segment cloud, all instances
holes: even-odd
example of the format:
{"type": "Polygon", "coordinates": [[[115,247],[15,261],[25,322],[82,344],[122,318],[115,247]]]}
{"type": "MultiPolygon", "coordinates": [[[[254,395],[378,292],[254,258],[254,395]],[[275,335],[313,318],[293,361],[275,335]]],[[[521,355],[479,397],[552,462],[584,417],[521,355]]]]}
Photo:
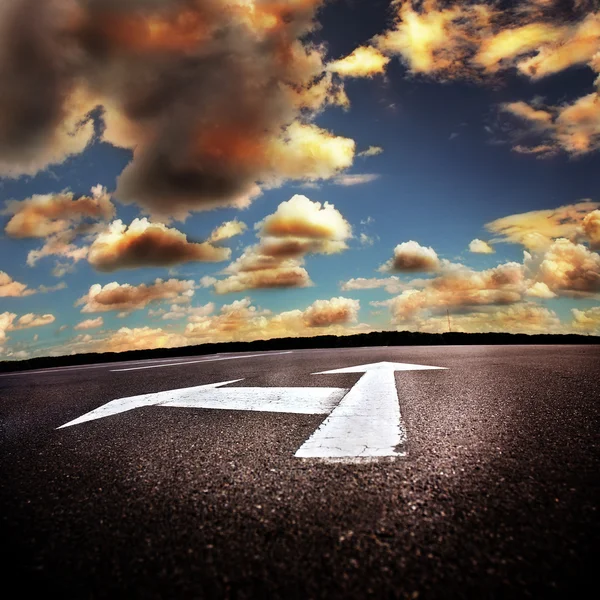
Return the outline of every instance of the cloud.
{"type": "Polygon", "coordinates": [[[521,68],[524,61],[519,58],[532,53],[539,52],[549,45],[554,45],[566,36],[568,28],[541,22],[533,22],[501,30],[494,35],[491,31],[482,36],[479,49],[473,60],[475,64],[491,74],[501,69],[517,66],[524,74],[528,70],[521,68]]]}
{"type": "Polygon", "coordinates": [[[488,305],[508,305],[521,301],[524,291],[525,282],[523,265],[511,262],[483,271],[475,271],[460,265],[454,265],[435,278],[421,281],[421,289],[414,288],[406,290],[386,304],[390,306],[394,320],[398,323],[449,309],[453,311],[488,305]]]}
{"type": "Polygon", "coordinates": [[[585,235],[589,241],[592,249],[600,249],[600,210],[596,209],[585,216],[582,222],[582,224],[585,235]]]}
{"type": "Polygon", "coordinates": [[[403,272],[434,271],[439,270],[441,264],[436,252],[430,247],[425,247],[412,240],[397,245],[394,250],[394,254],[393,258],[379,268],[380,271],[405,271],[403,272]]]}
{"type": "MultiPolygon", "coordinates": [[[[493,307],[467,313],[450,315],[450,327],[452,331],[470,333],[496,332],[538,334],[553,333],[565,333],[566,331],[555,312],[547,308],[531,303],[524,303],[502,308],[493,307]]],[[[445,314],[438,316],[429,316],[424,319],[418,319],[411,323],[401,325],[402,330],[408,327],[412,330],[433,333],[448,332],[448,318],[445,314]]]]}
{"type": "Polygon", "coordinates": [[[102,316],[92,319],[88,319],[81,322],[74,326],[74,330],[88,330],[98,328],[104,326],[104,320],[102,316]]]}
{"type": "Polygon", "coordinates": [[[210,242],[196,243],[189,242],[184,234],[176,229],[167,227],[160,223],[151,223],[147,218],[135,219],[128,227],[120,220],[115,221],[104,231],[98,235],[89,249],[88,261],[97,271],[110,272],[122,269],[133,269],[143,267],[168,267],[189,262],[217,262],[227,260],[231,254],[230,249],[214,247],[210,242]]]}
{"type": "Polygon", "coordinates": [[[600,305],[586,310],[572,309],[571,310],[573,317],[572,325],[574,330],[580,333],[586,333],[600,335],[600,305]]]}
{"type": "MultiPolygon", "coordinates": [[[[465,78],[477,81],[496,81],[500,73],[509,71],[516,72],[534,81],[579,65],[585,65],[600,74],[600,14],[597,3],[586,1],[571,3],[536,0],[523,0],[502,8],[496,3],[450,3],[439,0],[396,0],[393,4],[397,15],[394,24],[389,30],[374,38],[373,42],[384,54],[399,55],[411,73],[427,75],[441,80],[465,78]]],[[[502,104],[499,108],[526,123],[526,127],[513,130],[513,150],[521,154],[531,154],[542,159],[563,152],[573,155],[581,155],[600,149],[600,99],[597,91],[569,103],[542,108],[533,106],[521,101],[502,104]],[[523,143],[523,138],[529,138],[528,143],[523,143]]]]}
{"type": "Polygon", "coordinates": [[[552,244],[543,255],[536,274],[536,279],[546,284],[550,290],[562,295],[579,296],[586,296],[600,293],[600,254],[592,251],[582,244],[576,244],[567,239],[561,238],[552,243],[552,244]]]}
{"type": "MultiPolygon", "coordinates": [[[[6,202],[6,207],[2,214],[12,215],[5,227],[5,233],[11,238],[45,238],[58,234],[62,234],[89,220],[94,221],[107,221],[115,216],[115,209],[105,188],[98,186],[93,188],[90,196],[81,196],[76,198],[72,192],[63,192],[59,194],[34,195],[27,199],[20,201],[13,200],[6,202]]],[[[86,230],[85,224],[81,229],[86,230]]]]}
{"type": "Polygon", "coordinates": [[[223,294],[239,292],[251,289],[268,289],[299,288],[311,286],[312,282],[308,273],[305,268],[293,261],[289,261],[270,268],[247,270],[248,271],[241,270],[225,279],[217,281],[214,285],[214,289],[217,294],[223,294]]]}
{"type": "Polygon", "coordinates": [[[367,174],[348,174],[336,176],[334,180],[335,184],[343,186],[349,186],[360,185],[370,183],[378,179],[381,176],[377,174],[367,174]]]}
{"type": "Polygon", "coordinates": [[[516,64],[519,71],[533,79],[539,79],[565,70],[571,66],[588,63],[593,60],[600,46],[600,12],[589,14],[581,21],[566,25],[548,27],[541,37],[546,39],[541,39],[532,48],[525,49],[521,54],[525,55],[529,49],[537,50],[535,56],[525,57],[516,64]]]}
{"type": "MultiPolygon", "coordinates": [[[[54,315],[50,314],[39,315],[31,313],[25,314],[18,318],[15,313],[5,312],[0,314],[0,344],[4,344],[10,339],[7,332],[27,329],[44,326],[53,323],[55,319],[54,315]]],[[[7,358],[27,358],[27,356],[21,356],[19,352],[15,352],[0,346],[0,354],[4,353],[7,358]]]]}
{"type": "Polygon", "coordinates": [[[562,71],[574,65],[593,63],[600,43],[600,13],[594,11],[592,3],[574,3],[572,7],[562,3],[542,2],[534,0],[523,0],[501,10],[492,3],[446,3],[435,0],[427,0],[419,3],[409,0],[398,0],[393,3],[396,10],[396,18],[392,28],[374,39],[375,45],[386,54],[399,55],[411,72],[438,76],[442,78],[467,77],[478,79],[506,70],[513,69],[534,80],[562,71]]]}
{"type": "Polygon", "coordinates": [[[123,327],[106,338],[95,342],[95,351],[100,352],[115,352],[117,353],[126,351],[176,347],[188,345],[189,343],[186,337],[180,334],[166,331],[161,328],[152,328],[144,325],[144,327],[134,328],[123,327]]]}
{"type": "Polygon", "coordinates": [[[550,157],[555,155],[557,151],[556,147],[550,144],[540,144],[533,146],[524,146],[520,144],[517,144],[511,149],[515,152],[522,154],[529,154],[536,155],[540,158],[545,158],[550,157]]]}
{"type": "MultiPolygon", "coordinates": [[[[175,305],[170,308],[176,313],[185,312],[185,316],[178,314],[172,318],[186,317],[187,322],[183,330],[166,327],[124,327],[117,330],[95,334],[79,334],[69,341],[46,351],[50,355],[74,354],[84,352],[118,352],[137,349],[162,348],[182,346],[193,344],[235,341],[249,341],[257,339],[270,339],[280,337],[307,337],[317,335],[344,335],[369,331],[369,326],[357,322],[360,305],[358,301],[342,297],[327,299],[319,299],[303,310],[293,310],[277,313],[254,306],[248,297],[223,306],[216,312],[213,304],[195,307],[175,305]]],[[[17,315],[10,313],[0,316],[0,342],[2,342],[2,334],[17,315]]],[[[167,313],[162,313],[163,320],[172,319],[167,313]]]]}
{"type": "Polygon", "coordinates": [[[0,177],[16,178],[26,174],[32,176],[49,166],[61,164],[68,158],[84,151],[94,138],[94,124],[91,113],[96,105],[94,98],[71,83],[62,86],[59,62],[70,60],[66,55],[71,48],[60,47],[59,34],[53,23],[43,23],[52,10],[51,2],[45,3],[43,7],[28,0],[19,2],[6,3],[0,10],[0,76],[10,91],[0,97],[0,177]],[[33,6],[39,19],[32,19],[30,10],[33,6]],[[52,55],[57,59],[53,64],[52,55]]]}
{"type": "Polygon", "coordinates": [[[13,313],[5,312],[0,314],[0,344],[3,344],[7,341],[8,337],[6,333],[9,330],[17,315],[13,313]]]}
{"type": "Polygon", "coordinates": [[[327,65],[328,70],[337,74],[343,77],[371,77],[378,74],[384,74],[387,65],[390,59],[374,48],[370,46],[362,46],[357,48],[349,55],[341,59],[332,62],[327,65]]]}
{"type": "Polygon", "coordinates": [[[524,102],[516,102],[502,105],[501,109],[518,117],[526,122],[528,129],[524,132],[517,132],[520,137],[526,134],[535,138],[536,142],[529,146],[521,144],[516,144],[513,149],[520,153],[536,154],[540,156],[551,156],[561,151],[574,155],[581,155],[600,149],[600,95],[595,92],[577,99],[574,103],[557,106],[549,106],[545,110],[533,108],[524,102]]]}
{"type": "Polygon", "coordinates": [[[332,204],[315,202],[302,195],[295,195],[289,200],[281,203],[274,214],[268,216],[256,226],[261,237],[267,237],[288,238],[288,237],[312,239],[326,241],[342,241],[351,236],[351,227],[342,215],[332,204]]]}
{"type": "Polygon", "coordinates": [[[342,297],[339,297],[328,300],[317,300],[304,312],[303,316],[306,322],[309,327],[327,327],[331,325],[351,323],[358,321],[358,313],[360,306],[359,301],[342,297]]]}
{"type": "Polygon", "coordinates": [[[491,15],[490,10],[482,5],[465,6],[455,5],[443,9],[436,0],[427,0],[417,11],[411,2],[396,1],[393,5],[396,11],[393,28],[373,39],[376,45],[384,54],[399,55],[412,73],[443,73],[447,76],[454,75],[462,71],[477,41],[476,37],[478,30],[487,25],[491,15]]]}
{"type": "Polygon", "coordinates": [[[469,251],[473,253],[486,254],[491,254],[495,252],[493,248],[489,243],[479,239],[473,239],[469,244],[469,251]]]}
{"type": "Polygon", "coordinates": [[[545,110],[533,108],[526,103],[521,101],[516,102],[506,103],[501,105],[501,109],[514,115],[522,119],[529,121],[535,126],[543,128],[547,128],[551,126],[553,118],[551,113],[545,110]]]}
{"type": "Polygon", "coordinates": [[[81,313],[93,313],[113,311],[119,311],[128,312],[144,308],[149,304],[166,300],[179,303],[187,303],[194,294],[194,282],[174,279],[166,280],[157,279],[152,285],[141,284],[136,286],[114,282],[105,285],[95,284],[91,286],[87,294],[76,301],[75,306],[83,306],[81,313]]]}
{"type": "Polygon", "coordinates": [[[23,315],[10,325],[9,330],[17,330],[26,329],[43,326],[53,323],[55,320],[55,316],[51,314],[38,315],[38,314],[29,313],[23,315]]]}
{"type": "Polygon", "coordinates": [[[312,181],[333,176],[353,163],[354,142],[319,128],[310,121],[329,104],[348,105],[340,77],[333,77],[324,62],[325,48],[307,40],[316,25],[314,17],[323,0],[293,0],[286,2],[223,0],[189,0],[117,2],[109,0],[82,2],[45,2],[42,7],[37,0],[15,0],[3,6],[0,15],[0,73],[6,92],[0,101],[0,157],[5,173],[31,173],[83,150],[93,137],[92,108],[101,107],[102,141],[133,150],[133,159],[118,179],[116,197],[124,203],[136,202],[156,218],[184,218],[189,211],[246,206],[260,193],[259,185],[275,186],[288,179],[312,181]]]}
{"type": "Polygon", "coordinates": [[[367,290],[380,288],[384,288],[387,293],[394,294],[398,293],[407,288],[407,284],[405,284],[396,276],[392,276],[385,278],[354,278],[342,283],[341,288],[343,291],[362,290],[367,290]]]}
{"type": "Polygon", "coordinates": [[[373,245],[375,240],[372,236],[370,236],[363,232],[363,233],[360,234],[359,239],[361,245],[366,246],[371,246],[373,245]]]}
{"type": "Polygon", "coordinates": [[[215,304],[211,302],[203,306],[191,306],[179,304],[173,304],[168,311],[163,311],[161,315],[162,320],[176,320],[186,318],[192,323],[213,313],[215,309],[215,304]]]}
{"type": "Polygon", "coordinates": [[[60,282],[55,285],[51,286],[40,285],[36,290],[40,293],[49,293],[62,290],[67,288],[67,286],[65,282],[60,282]]]}
{"type": "MultiPolygon", "coordinates": [[[[559,238],[566,238],[575,241],[590,234],[590,223],[594,221],[595,216],[589,217],[588,226],[584,224],[588,215],[600,207],[600,203],[585,200],[574,204],[562,206],[555,209],[533,211],[512,215],[495,220],[485,225],[487,230],[500,236],[497,241],[501,241],[521,244],[531,250],[541,250],[550,246],[553,240],[559,238]]],[[[589,239],[593,239],[593,230],[589,239]]]]}
{"type": "Polygon", "coordinates": [[[362,151],[357,154],[358,157],[371,157],[379,155],[383,153],[384,151],[382,147],[376,146],[369,146],[366,150],[362,151]]]}
{"type": "Polygon", "coordinates": [[[558,296],[550,289],[546,283],[540,282],[539,281],[532,284],[526,291],[526,295],[530,297],[536,297],[542,299],[550,299],[558,296]]]}
{"type": "Polygon", "coordinates": [[[302,337],[327,334],[342,335],[364,330],[364,327],[351,325],[356,322],[360,306],[358,301],[340,297],[327,300],[317,300],[304,310],[293,310],[275,314],[252,305],[248,297],[223,306],[217,314],[197,319],[186,327],[185,334],[190,340],[210,342],[261,339],[269,339],[279,337],[302,337]]]}
{"type": "Polygon", "coordinates": [[[351,226],[334,206],[328,203],[314,202],[302,195],[295,195],[288,201],[282,202],[275,212],[256,224],[259,240],[258,244],[246,248],[243,254],[226,268],[225,272],[230,277],[214,282],[215,293],[223,294],[253,289],[287,288],[306,287],[312,285],[309,275],[303,265],[303,258],[309,254],[335,254],[347,249],[346,241],[352,234],[351,226]]]}
{"type": "Polygon", "coordinates": [[[243,233],[247,230],[247,225],[235,219],[234,220],[226,222],[215,229],[211,234],[208,241],[212,243],[216,243],[230,239],[243,233]]]}
{"type": "Polygon", "coordinates": [[[72,264],[87,258],[88,246],[79,246],[74,243],[79,236],[87,239],[97,233],[102,224],[115,216],[116,212],[105,187],[98,185],[92,188],[90,196],[81,196],[76,198],[72,192],[63,192],[59,194],[35,195],[23,201],[8,201],[3,214],[12,215],[5,228],[5,233],[10,237],[19,239],[26,238],[45,239],[44,245],[40,249],[29,251],[26,264],[33,267],[41,259],[48,256],[58,256],[71,262],[56,264],[56,276],[62,276],[72,268],[72,264]]]}
{"type": "Polygon", "coordinates": [[[36,293],[36,291],[28,288],[26,284],[16,281],[4,271],[0,271],[0,297],[22,297],[31,295],[36,293]]]}

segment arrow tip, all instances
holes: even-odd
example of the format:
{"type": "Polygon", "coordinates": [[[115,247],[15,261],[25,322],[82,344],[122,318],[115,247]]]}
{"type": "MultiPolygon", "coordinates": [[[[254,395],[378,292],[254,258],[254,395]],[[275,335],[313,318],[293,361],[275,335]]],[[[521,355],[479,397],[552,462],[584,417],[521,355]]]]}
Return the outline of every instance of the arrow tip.
{"type": "Polygon", "coordinates": [[[406,363],[388,362],[379,362],[377,363],[373,363],[360,365],[314,373],[314,375],[319,374],[357,373],[362,373],[370,371],[375,371],[379,370],[392,371],[421,370],[431,370],[446,369],[445,367],[441,367],[406,363]]]}

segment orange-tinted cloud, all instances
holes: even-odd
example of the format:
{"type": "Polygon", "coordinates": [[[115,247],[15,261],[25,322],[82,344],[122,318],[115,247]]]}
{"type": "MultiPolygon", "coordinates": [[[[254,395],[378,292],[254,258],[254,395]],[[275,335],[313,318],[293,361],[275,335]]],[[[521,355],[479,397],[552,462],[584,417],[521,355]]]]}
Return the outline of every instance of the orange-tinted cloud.
{"type": "Polygon", "coordinates": [[[536,126],[544,128],[550,127],[552,123],[552,115],[549,111],[534,108],[521,101],[508,103],[503,104],[501,108],[505,111],[530,122],[536,126]]]}
{"type": "Polygon", "coordinates": [[[93,313],[115,311],[128,312],[144,308],[149,304],[166,300],[174,302],[188,302],[194,294],[194,282],[174,279],[166,280],[157,279],[152,285],[141,284],[136,286],[114,282],[105,285],[95,284],[91,286],[87,294],[76,302],[74,306],[83,306],[81,313],[93,313]]]}
{"type": "Polygon", "coordinates": [[[82,321],[74,326],[74,330],[88,330],[98,328],[103,326],[104,322],[103,317],[100,316],[94,319],[89,319],[82,321]]]}
{"type": "Polygon", "coordinates": [[[0,75],[6,92],[0,99],[0,173],[32,173],[83,149],[94,136],[90,110],[102,106],[103,141],[133,150],[133,160],[119,177],[115,196],[124,203],[134,202],[161,219],[184,218],[189,211],[228,206],[245,207],[261,192],[257,184],[274,186],[288,179],[315,180],[332,177],[353,163],[354,143],[311,124],[311,118],[329,104],[349,104],[339,77],[326,70],[325,49],[306,40],[322,0],[294,0],[278,2],[227,0],[188,0],[117,2],[110,0],[76,2],[13,0],[0,11],[0,75]]]}
{"type": "Polygon", "coordinates": [[[574,155],[581,155],[600,149],[600,95],[595,92],[577,99],[574,103],[557,106],[550,106],[543,110],[534,108],[523,102],[516,102],[502,105],[502,109],[515,115],[526,122],[528,129],[527,133],[531,136],[535,136],[536,142],[529,147],[518,143],[513,149],[520,153],[536,154],[542,157],[551,156],[561,151],[574,155]]]}
{"type": "Polygon", "coordinates": [[[517,263],[506,263],[485,271],[475,271],[459,265],[454,265],[435,278],[421,281],[422,289],[409,289],[385,304],[389,305],[395,321],[399,323],[421,317],[426,314],[464,309],[488,305],[507,305],[519,302],[523,298],[525,282],[523,266],[517,263]]]}
{"type": "Polygon", "coordinates": [[[552,243],[543,256],[537,272],[536,278],[547,285],[549,289],[559,294],[577,296],[586,296],[600,293],[600,255],[581,244],[577,244],[567,239],[560,238],[552,243]]]}
{"type": "MultiPolygon", "coordinates": [[[[451,331],[470,333],[497,332],[537,334],[556,333],[567,333],[566,329],[561,323],[555,312],[547,308],[531,303],[523,303],[501,308],[493,307],[471,312],[450,315],[450,327],[451,331]]],[[[431,333],[442,333],[448,331],[448,317],[444,315],[438,315],[416,320],[411,323],[401,323],[399,328],[431,333]]]]}
{"type": "MultiPolygon", "coordinates": [[[[587,235],[585,221],[588,215],[600,207],[600,203],[585,200],[574,204],[562,206],[555,209],[533,211],[507,216],[488,223],[485,227],[489,231],[500,236],[499,241],[503,241],[521,244],[531,250],[542,250],[550,246],[554,239],[561,238],[576,240],[587,235]]],[[[588,232],[590,229],[589,223],[593,222],[594,216],[588,220],[588,232]]]]}
{"type": "Polygon", "coordinates": [[[394,250],[394,255],[392,259],[380,267],[379,271],[427,272],[439,270],[441,263],[435,251],[430,247],[425,247],[412,240],[397,245],[394,250]]]}
{"type": "Polygon", "coordinates": [[[76,198],[72,192],[65,192],[58,194],[36,195],[22,201],[8,201],[3,214],[12,215],[5,227],[5,232],[9,237],[18,238],[46,238],[50,236],[63,233],[87,221],[107,221],[115,216],[115,209],[105,188],[98,186],[92,189],[91,196],[81,196],[76,198]]]}
{"type": "Polygon", "coordinates": [[[214,289],[217,294],[223,294],[239,292],[251,289],[268,289],[297,288],[306,287],[312,285],[309,275],[305,268],[295,264],[283,264],[274,268],[262,269],[258,269],[247,271],[240,271],[223,280],[217,281],[214,285],[214,289]]]}
{"type": "Polygon", "coordinates": [[[357,321],[360,305],[359,301],[342,297],[339,297],[328,300],[316,300],[303,314],[305,321],[309,327],[327,327],[333,325],[352,323],[357,321]]]}
{"type": "Polygon", "coordinates": [[[375,48],[370,46],[362,46],[357,48],[349,55],[341,59],[332,62],[327,65],[329,71],[334,72],[343,77],[371,77],[378,74],[384,74],[386,67],[391,58],[385,56],[375,48]]]}
{"type": "Polygon", "coordinates": [[[542,299],[549,299],[554,298],[558,295],[550,289],[546,283],[539,281],[537,281],[530,286],[526,291],[526,295],[530,297],[534,297],[542,299]]]}
{"type": "Polygon", "coordinates": [[[351,236],[351,228],[349,224],[335,207],[328,203],[322,204],[318,202],[314,202],[304,196],[296,195],[289,200],[280,204],[274,214],[268,216],[258,225],[261,237],[271,236],[281,238],[305,238],[330,241],[342,241],[351,236]]]}
{"type": "Polygon", "coordinates": [[[4,271],[0,271],[0,297],[21,297],[31,295],[35,293],[35,290],[29,289],[26,284],[16,281],[4,271]]]}
{"type": "Polygon", "coordinates": [[[596,209],[586,215],[581,223],[586,237],[590,241],[590,246],[594,249],[600,249],[600,210],[596,209]]]}
{"type": "Polygon", "coordinates": [[[572,325],[574,330],[579,333],[586,333],[600,335],[600,305],[586,310],[572,309],[573,320],[572,325]]]}
{"type": "Polygon", "coordinates": [[[133,350],[139,350],[161,348],[168,348],[188,345],[190,343],[185,336],[172,332],[166,331],[161,328],[153,328],[145,326],[134,328],[124,327],[112,333],[106,338],[95,341],[93,346],[97,352],[121,352],[133,350]]]}
{"type": "Polygon", "coordinates": [[[494,74],[503,70],[514,69],[535,80],[564,70],[574,65],[591,63],[598,51],[600,40],[600,16],[597,5],[581,2],[569,7],[562,3],[539,0],[521,0],[501,9],[493,3],[443,2],[439,0],[395,0],[396,19],[393,28],[374,39],[377,47],[385,53],[400,56],[413,73],[433,74],[445,77],[478,77],[494,74]]]}
{"type": "Polygon", "coordinates": [[[530,49],[538,50],[534,56],[521,59],[517,65],[519,70],[533,79],[537,79],[560,72],[574,65],[589,63],[598,52],[600,45],[600,12],[589,14],[582,20],[568,25],[556,25],[548,31],[546,39],[541,40],[530,49]]]}
{"type": "Polygon", "coordinates": [[[87,256],[88,246],[75,244],[78,237],[86,238],[95,234],[104,223],[115,216],[115,209],[105,188],[99,185],[92,188],[90,196],[75,197],[70,191],[58,194],[36,195],[22,201],[10,201],[6,203],[6,209],[2,212],[11,216],[5,228],[6,235],[15,238],[36,238],[46,240],[40,249],[32,250],[28,253],[27,264],[33,267],[41,259],[48,256],[56,256],[70,261],[57,267],[59,276],[68,271],[71,264],[82,260],[87,256]]]}
{"type": "Polygon", "coordinates": [[[280,337],[303,337],[318,334],[342,335],[364,330],[364,326],[352,325],[356,322],[360,306],[358,301],[340,297],[327,300],[317,300],[304,310],[293,310],[276,314],[254,307],[248,298],[236,301],[231,304],[223,306],[217,314],[195,319],[186,326],[185,334],[190,340],[217,341],[268,339],[280,337]]]}
{"type": "Polygon", "coordinates": [[[395,0],[393,5],[397,12],[393,28],[374,39],[375,44],[382,52],[392,55],[399,55],[412,73],[431,74],[435,73],[448,77],[463,75],[476,48],[483,30],[487,30],[493,13],[489,6],[482,4],[467,5],[458,3],[448,6],[436,0],[426,0],[420,4],[407,0],[395,0]]]}
{"type": "Polygon", "coordinates": [[[341,288],[343,291],[366,290],[381,288],[384,288],[388,293],[393,294],[399,293],[408,287],[408,284],[404,284],[397,275],[384,278],[354,278],[342,283],[341,288]]]}
{"type": "Polygon", "coordinates": [[[17,330],[43,326],[53,323],[56,320],[54,315],[50,314],[39,315],[37,314],[29,313],[23,315],[13,322],[9,329],[12,330],[17,330]]]}
{"type": "MultiPolygon", "coordinates": [[[[6,332],[8,331],[17,315],[13,313],[5,312],[0,314],[0,344],[3,344],[7,341],[8,337],[6,332]]],[[[0,348],[0,353],[4,350],[1,346],[0,348]]]]}
{"type": "Polygon", "coordinates": [[[257,245],[248,247],[241,256],[224,270],[230,276],[225,279],[212,281],[216,293],[221,294],[243,291],[249,289],[258,289],[304,287],[312,285],[309,275],[303,265],[303,259],[308,254],[334,254],[344,251],[347,247],[346,241],[352,234],[351,226],[333,205],[326,203],[313,202],[304,196],[296,195],[289,200],[281,203],[275,212],[256,224],[260,241],[257,245]]]}
{"type": "Polygon", "coordinates": [[[216,243],[230,239],[233,237],[243,234],[247,229],[247,225],[235,219],[234,220],[223,223],[212,232],[209,238],[209,242],[216,243]]]}
{"type": "Polygon", "coordinates": [[[25,358],[29,356],[27,352],[21,351],[13,351],[2,346],[10,339],[7,332],[45,326],[55,321],[54,315],[50,314],[39,315],[31,313],[25,314],[18,318],[15,313],[5,312],[0,314],[0,354],[4,354],[6,358],[10,358],[14,359],[25,358]]]}
{"type": "Polygon", "coordinates": [[[160,267],[172,266],[194,261],[209,262],[217,262],[227,260],[232,252],[227,248],[214,247],[210,242],[196,243],[188,241],[186,236],[176,229],[167,227],[160,223],[152,223],[145,218],[134,220],[128,227],[120,220],[115,221],[103,232],[98,235],[89,249],[88,261],[98,271],[111,272],[116,270],[155,266],[160,267]]]}

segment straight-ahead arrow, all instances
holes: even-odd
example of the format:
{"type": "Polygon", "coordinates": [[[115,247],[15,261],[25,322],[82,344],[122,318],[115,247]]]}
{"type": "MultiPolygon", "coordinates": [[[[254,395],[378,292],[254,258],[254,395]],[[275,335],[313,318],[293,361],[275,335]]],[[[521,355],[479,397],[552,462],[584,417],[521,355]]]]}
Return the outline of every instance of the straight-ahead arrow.
{"type": "Polygon", "coordinates": [[[444,369],[439,367],[400,363],[382,362],[321,372],[316,374],[365,373],[322,424],[294,455],[300,458],[318,458],[357,462],[361,460],[367,461],[383,457],[397,457],[406,455],[401,447],[406,440],[406,432],[401,420],[398,396],[394,371],[444,369]]]}

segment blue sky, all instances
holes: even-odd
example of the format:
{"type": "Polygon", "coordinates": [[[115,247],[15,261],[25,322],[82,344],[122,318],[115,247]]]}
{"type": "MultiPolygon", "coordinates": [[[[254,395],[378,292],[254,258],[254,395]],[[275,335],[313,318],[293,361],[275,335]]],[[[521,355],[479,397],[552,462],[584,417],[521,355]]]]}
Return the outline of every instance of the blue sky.
{"type": "Polygon", "coordinates": [[[107,0],[79,3],[76,27],[51,2],[38,18],[48,25],[43,34],[24,15],[26,0],[0,13],[2,31],[19,31],[24,47],[5,34],[1,71],[12,94],[0,99],[0,200],[4,233],[0,240],[0,346],[5,360],[42,355],[184,345],[215,341],[392,330],[444,331],[447,310],[456,330],[600,333],[600,219],[598,185],[600,134],[600,13],[593,2],[522,1],[507,12],[500,3],[288,0],[277,3],[214,0],[201,6],[193,0],[142,0],[117,13],[107,0]],[[26,46],[46,49],[25,63],[26,76],[14,74],[26,46]],[[223,223],[235,223],[235,234],[218,239],[213,232],[223,223]],[[74,151],[73,142],[92,121],[94,132],[74,151]],[[486,253],[468,250],[473,239],[487,242],[486,253]],[[161,170],[172,161],[178,177],[161,170]],[[299,99],[280,90],[291,84],[299,99]],[[55,57],[65,68],[55,73],[55,57]]]}

